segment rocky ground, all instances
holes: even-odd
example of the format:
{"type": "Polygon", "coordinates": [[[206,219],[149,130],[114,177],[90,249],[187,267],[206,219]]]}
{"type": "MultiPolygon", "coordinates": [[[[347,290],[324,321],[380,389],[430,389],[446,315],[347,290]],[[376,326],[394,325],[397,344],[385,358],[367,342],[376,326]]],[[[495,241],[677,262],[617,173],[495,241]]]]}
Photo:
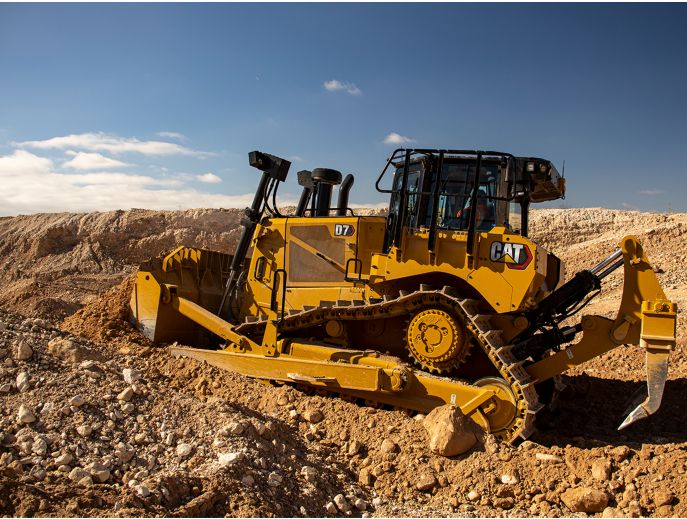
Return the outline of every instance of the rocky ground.
{"type": "MultiPolygon", "coordinates": [[[[27,216],[0,219],[0,251],[2,255],[0,306],[0,510],[4,515],[79,516],[364,516],[683,516],[687,515],[687,423],[684,404],[687,375],[684,314],[680,315],[678,351],[674,355],[663,405],[657,416],[617,433],[629,397],[644,381],[642,352],[635,348],[619,348],[569,373],[558,408],[539,419],[539,432],[516,448],[500,444],[487,437],[473,451],[450,459],[430,453],[422,417],[369,408],[322,395],[307,395],[289,387],[274,387],[189,360],[171,358],[164,348],[152,346],[126,323],[126,304],[136,263],[182,244],[231,250],[237,237],[238,211],[201,210],[176,212],[138,211],[27,216]]],[[[567,262],[569,275],[607,255],[624,234],[635,233],[644,244],[669,297],[685,308],[687,272],[683,271],[687,216],[588,209],[537,210],[532,217],[532,237],[567,262]]],[[[617,305],[622,277],[616,273],[588,310],[609,315],[617,305]]]]}

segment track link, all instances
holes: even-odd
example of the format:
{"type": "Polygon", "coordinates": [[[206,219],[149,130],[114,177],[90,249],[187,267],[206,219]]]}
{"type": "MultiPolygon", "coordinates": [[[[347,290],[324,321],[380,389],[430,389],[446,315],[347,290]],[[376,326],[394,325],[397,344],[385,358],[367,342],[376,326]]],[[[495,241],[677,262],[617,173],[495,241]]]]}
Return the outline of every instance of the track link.
{"type": "MultiPolygon", "coordinates": [[[[456,289],[446,286],[437,290],[422,284],[419,291],[411,292],[402,291],[396,298],[373,299],[369,302],[339,300],[334,302],[323,301],[319,307],[306,307],[302,310],[292,310],[285,314],[279,325],[279,332],[291,332],[322,324],[331,319],[342,320],[364,320],[385,319],[410,314],[418,309],[431,305],[444,307],[453,312],[462,323],[471,336],[470,341],[479,345],[503,378],[510,386],[516,398],[517,406],[515,418],[507,428],[493,434],[505,441],[514,442],[520,439],[525,439],[535,431],[535,415],[544,407],[539,401],[533,381],[522,365],[511,352],[511,346],[504,344],[502,333],[491,326],[491,317],[494,313],[480,313],[478,300],[462,298],[456,289]]],[[[237,332],[246,335],[257,335],[265,328],[266,320],[253,319],[235,327],[237,332]]]]}

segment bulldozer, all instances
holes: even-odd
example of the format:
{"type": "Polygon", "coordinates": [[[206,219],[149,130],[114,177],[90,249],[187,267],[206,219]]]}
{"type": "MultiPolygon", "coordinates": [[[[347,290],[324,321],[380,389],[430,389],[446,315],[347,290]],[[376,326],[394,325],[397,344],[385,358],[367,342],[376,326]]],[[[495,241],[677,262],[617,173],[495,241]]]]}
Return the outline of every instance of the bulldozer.
{"type": "Polygon", "coordinates": [[[669,355],[675,346],[677,305],[666,297],[639,241],[627,235],[610,256],[564,281],[564,266],[557,256],[527,238],[530,205],[565,197],[565,179],[549,160],[494,151],[399,148],[390,155],[376,182],[376,189],[390,198],[386,215],[358,215],[348,204],[354,177],[326,167],[297,172],[302,192],[296,208],[283,215],[277,206],[277,190],[287,177],[291,162],[260,151],[249,152],[249,164],[262,173],[254,198],[242,221],[243,230],[233,253],[182,246],[139,267],[130,303],[132,321],[152,342],[169,344],[172,355],[188,357],[274,384],[289,384],[375,405],[426,413],[441,405],[453,404],[485,431],[508,443],[529,437],[535,429],[536,415],[554,398],[563,372],[621,345],[637,345],[646,351],[647,388],[632,404],[620,429],[652,414],[659,408],[667,376],[669,355]],[[603,280],[621,266],[624,270],[623,292],[616,318],[591,315],[574,318],[600,292],[603,280]],[[333,205],[333,189],[338,188],[338,200],[333,205]]]}

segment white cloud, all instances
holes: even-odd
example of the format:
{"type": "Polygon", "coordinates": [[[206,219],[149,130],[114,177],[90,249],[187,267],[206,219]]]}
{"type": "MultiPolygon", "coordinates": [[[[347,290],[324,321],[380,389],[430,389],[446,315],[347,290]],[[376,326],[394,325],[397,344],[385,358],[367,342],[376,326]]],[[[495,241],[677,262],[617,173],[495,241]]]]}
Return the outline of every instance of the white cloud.
{"type": "Polygon", "coordinates": [[[178,132],[168,131],[162,131],[157,133],[158,136],[164,138],[169,138],[183,141],[186,140],[186,136],[178,132]]]}
{"type": "Polygon", "coordinates": [[[43,150],[52,149],[77,149],[89,151],[103,151],[116,154],[129,152],[155,156],[174,155],[188,155],[202,157],[214,155],[211,153],[194,150],[178,144],[162,141],[144,141],[134,138],[126,138],[98,132],[94,133],[75,134],[43,140],[12,143],[15,147],[39,149],[43,150]]]}
{"type": "Polygon", "coordinates": [[[109,169],[130,166],[127,163],[106,157],[98,153],[76,152],[70,150],[66,152],[66,154],[74,157],[72,159],[63,163],[63,167],[79,170],[109,169]]]}
{"type": "Polygon", "coordinates": [[[645,190],[641,190],[638,192],[640,195],[649,196],[654,196],[663,194],[663,190],[653,189],[647,189],[645,190]]]}
{"type": "Polygon", "coordinates": [[[301,156],[297,155],[293,155],[289,157],[288,156],[288,160],[292,162],[301,162],[304,160],[301,156]]]}
{"type": "MultiPolygon", "coordinates": [[[[12,154],[0,157],[0,215],[30,214],[40,212],[54,212],[71,211],[75,212],[138,208],[169,209],[204,207],[212,208],[227,207],[244,207],[251,204],[254,193],[230,195],[200,191],[189,187],[181,176],[160,178],[145,175],[116,172],[95,172],[67,174],[56,172],[52,161],[23,150],[15,150],[12,154]]],[[[296,203],[287,197],[281,200],[284,205],[296,203]]]]}
{"type": "Polygon", "coordinates": [[[12,155],[0,156],[0,176],[26,173],[30,175],[41,175],[49,172],[53,162],[47,158],[39,157],[23,150],[16,150],[12,155]]]}
{"type": "Polygon", "coordinates": [[[323,85],[326,90],[334,92],[339,91],[344,91],[351,95],[361,95],[362,91],[353,83],[334,79],[323,82],[323,85]]]}
{"type": "Polygon", "coordinates": [[[385,137],[384,142],[386,144],[395,145],[399,145],[412,143],[416,142],[415,139],[405,136],[399,134],[395,132],[391,132],[385,137]]]}
{"type": "Polygon", "coordinates": [[[222,182],[222,179],[218,176],[210,172],[200,175],[198,175],[195,177],[199,182],[213,184],[217,184],[222,182]]]}

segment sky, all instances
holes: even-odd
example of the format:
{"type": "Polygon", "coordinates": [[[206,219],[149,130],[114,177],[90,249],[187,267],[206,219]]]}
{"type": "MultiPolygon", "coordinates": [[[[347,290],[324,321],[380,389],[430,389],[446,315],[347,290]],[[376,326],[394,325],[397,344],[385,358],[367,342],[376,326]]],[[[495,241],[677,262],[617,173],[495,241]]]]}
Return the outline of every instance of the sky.
{"type": "Polygon", "coordinates": [[[290,177],[279,193],[282,206],[298,199],[297,170],[330,167],[356,176],[350,200],[360,206],[386,205],[388,195],[375,192],[374,183],[390,154],[397,147],[495,149],[516,155],[545,157],[566,173],[567,199],[548,203],[546,207],[602,207],[659,211],[687,211],[687,173],[683,157],[687,140],[686,4],[125,4],[0,4],[0,215],[137,208],[242,207],[249,205],[260,174],[248,166],[248,151],[260,150],[292,160],[290,177]]]}

